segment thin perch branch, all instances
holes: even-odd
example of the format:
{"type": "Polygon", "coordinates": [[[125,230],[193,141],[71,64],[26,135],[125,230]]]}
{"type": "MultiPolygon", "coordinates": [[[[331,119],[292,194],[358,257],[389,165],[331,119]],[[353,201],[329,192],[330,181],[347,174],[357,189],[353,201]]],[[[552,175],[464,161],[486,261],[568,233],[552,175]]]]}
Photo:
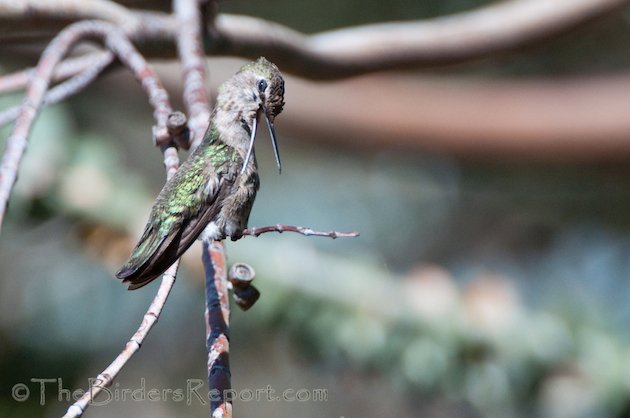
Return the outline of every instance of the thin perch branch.
{"type": "MultiPolygon", "coordinates": [[[[147,311],[139,328],[116,359],[100,374],[90,386],[84,395],[76,402],[70,406],[63,418],[75,418],[81,416],[99,393],[105,388],[110,387],[117,375],[131,358],[140,348],[144,340],[159,318],[168,297],[176,280],[177,271],[179,264],[179,259],[163,274],[162,281],[157,293],[147,311]]],[[[164,151],[163,155],[165,168],[167,173],[167,179],[172,177],[177,170],[179,163],[176,147],[167,147],[164,151]]],[[[148,67],[147,73],[154,71],[148,67]]],[[[153,72],[152,76],[156,76],[153,72]]]]}
{"type": "Polygon", "coordinates": [[[319,231],[299,226],[293,226],[278,224],[277,225],[262,227],[253,227],[245,229],[242,233],[243,236],[253,236],[257,237],[262,234],[272,232],[276,232],[280,233],[285,232],[293,232],[308,236],[317,236],[326,237],[334,239],[338,238],[355,237],[360,236],[359,232],[319,231]]]}

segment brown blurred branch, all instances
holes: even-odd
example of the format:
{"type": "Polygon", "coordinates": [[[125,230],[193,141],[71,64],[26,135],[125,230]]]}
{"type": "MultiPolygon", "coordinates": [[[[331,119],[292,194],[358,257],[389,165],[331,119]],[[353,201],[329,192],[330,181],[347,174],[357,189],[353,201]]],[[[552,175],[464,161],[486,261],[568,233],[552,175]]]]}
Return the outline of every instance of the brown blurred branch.
{"type": "Polygon", "coordinates": [[[629,1],[622,0],[508,0],[471,11],[433,19],[409,22],[396,22],[361,26],[306,36],[287,28],[258,19],[239,16],[219,15],[217,21],[218,39],[214,40],[219,46],[213,53],[243,56],[251,58],[257,55],[264,55],[281,66],[283,70],[309,79],[333,79],[382,70],[425,67],[463,62],[499,52],[512,50],[565,32],[589,20],[615,10],[629,1]]]}
{"type": "Polygon", "coordinates": [[[595,77],[576,77],[559,80],[550,79],[491,80],[457,77],[423,77],[405,78],[376,75],[329,84],[314,84],[292,79],[286,98],[289,103],[281,121],[283,132],[303,140],[362,149],[392,149],[440,152],[467,158],[509,158],[556,162],[561,161],[586,162],[627,160],[630,156],[630,119],[627,115],[630,108],[630,75],[619,74],[595,77]]]}
{"type": "Polygon", "coordinates": [[[3,19],[16,20],[28,19],[33,20],[55,18],[65,19],[79,21],[77,20],[97,19],[104,20],[123,28],[130,27],[128,30],[136,30],[133,27],[139,24],[139,19],[125,7],[112,1],[104,0],[57,0],[53,1],[47,0],[26,0],[18,1],[4,0],[0,2],[0,15],[3,19]]]}
{"type": "MultiPolygon", "coordinates": [[[[278,24],[251,17],[222,14],[217,16],[215,30],[207,32],[206,53],[214,55],[228,55],[252,58],[263,55],[276,63],[286,72],[313,79],[333,79],[382,70],[417,67],[425,67],[462,62],[499,52],[512,50],[568,31],[585,22],[616,10],[630,0],[508,0],[475,10],[433,19],[361,26],[311,35],[305,35],[278,24]]],[[[116,14],[116,20],[126,13],[124,30],[145,56],[174,57],[177,26],[175,18],[163,13],[125,9],[124,13],[116,14]]],[[[45,23],[38,26],[36,34],[29,32],[29,15],[12,15],[7,18],[0,15],[0,22],[6,20],[5,30],[0,30],[0,45],[7,47],[46,36],[45,23]]],[[[79,19],[86,15],[68,6],[68,1],[66,10],[53,12],[66,18],[79,19]]],[[[50,8],[39,10],[43,1],[25,0],[40,15],[50,8]]],[[[84,8],[93,7],[91,1],[80,4],[84,8]]],[[[51,24],[52,32],[59,27],[53,20],[51,24]]],[[[0,0],[0,6],[14,1],[0,0]]]]}

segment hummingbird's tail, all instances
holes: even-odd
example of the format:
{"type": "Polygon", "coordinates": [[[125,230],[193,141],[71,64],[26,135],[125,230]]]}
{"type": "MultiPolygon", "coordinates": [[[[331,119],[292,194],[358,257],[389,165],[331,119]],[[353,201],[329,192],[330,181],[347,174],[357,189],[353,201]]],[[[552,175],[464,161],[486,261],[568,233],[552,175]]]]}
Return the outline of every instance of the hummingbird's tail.
{"type": "Polygon", "coordinates": [[[123,280],[123,283],[129,283],[128,290],[134,290],[146,285],[158,277],[172,265],[177,260],[177,249],[178,245],[173,245],[178,234],[162,235],[150,225],[148,225],[132,253],[129,259],[120,269],[116,274],[119,279],[123,280]]]}

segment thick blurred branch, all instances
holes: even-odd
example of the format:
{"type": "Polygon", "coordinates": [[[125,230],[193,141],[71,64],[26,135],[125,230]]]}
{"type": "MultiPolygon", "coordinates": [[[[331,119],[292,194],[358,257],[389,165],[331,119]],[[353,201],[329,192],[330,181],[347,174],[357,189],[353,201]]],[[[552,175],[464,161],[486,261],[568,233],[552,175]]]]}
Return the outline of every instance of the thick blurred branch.
{"type": "Polygon", "coordinates": [[[562,161],[585,162],[627,160],[630,156],[630,119],[627,115],[630,108],[630,74],[595,77],[579,77],[562,79],[485,80],[457,77],[396,78],[383,75],[376,75],[329,84],[314,84],[296,80],[291,80],[291,89],[287,91],[287,109],[281,122],[283,133],[320,144],[325,141],[338,147],[432,151],[469,158],[512,158],[555,162],[562,161]]]}
{"type": "Polygon", "coordinates": [[[217,20],[218,46],[212,53],[243,56],[251,58],[257,55],[265,55],[286,71],[309,79],[333,79],[382,70],[425,67],[463,62],[499,52],[512,50],[567,31],[589,20],[614,10],[629,1],[622,0],[511,0],[498,3],[472,11],[428,20],[408,22],[396,22],[361,26],[306,36],[287,28],[258,19],[239,16],[219,15],[217,20]]]}
{"type": "Polygon", "coordinates": [[[20,20],[27,19],[31,21],[42,19],[49,19],[53,17],[60,19],[76,20],[97,19],[105,20],[111,23],[122,27],[133,26],[139,23],[138,18],[125,7],[112,1],[104,0],[84,0],[80,1],[72,0],[35,0],[13,1],[0,1],[0,15],[2,19],[13,20],[20,20]]]}
{"type": "MultiPolygon", "coordinates": [[[[587,21],[616,10],[630,0],[509,0],[467,12],[428,20],[367,25],[310,35],[305,35],[281,25],[251,17],[221,14],[217,16],[215,30],[207,32],[206,53],[213,55],[229,55],[250,58],[264,55],[288,72],[310,79],[333,79],[382,70],[432,66],[462,62],[499,52],[512,50],[566,32],[587,21]]],[[[162,13],[124,9],[125,13],[108,14],[101,18],[116,20],[145,56],[174,57],[177,26],[175,17],[162,13]]],[[[0,44],[17,54],[17,46],[47,37],[59,29],[59,20],[42,21],[32,28],[31,14],[1,14],[13,0],[0,0],[0,44]]],[[[105,0],[82,2],[77,10],[77,2],[62,2],[52,10],[41,1],[27,0],[32,12],[41,17],[45,13],[62,20],[84,18],[86,14],[97,13],[95,4],[110,3],[105,0]]]]}

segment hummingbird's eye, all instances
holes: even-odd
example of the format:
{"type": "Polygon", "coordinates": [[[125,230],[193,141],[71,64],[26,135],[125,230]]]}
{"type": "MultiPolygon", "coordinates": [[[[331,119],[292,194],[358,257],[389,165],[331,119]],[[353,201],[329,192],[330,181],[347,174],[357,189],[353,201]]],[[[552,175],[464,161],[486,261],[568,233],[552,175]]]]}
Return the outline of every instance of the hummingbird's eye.
{"type": "Polygon", "coordinates": [[[266,81],[267,80],[261,79],[258,83],[258,88],[261,93],[263,93],[266,89],[268,85],[266,81]]]}

